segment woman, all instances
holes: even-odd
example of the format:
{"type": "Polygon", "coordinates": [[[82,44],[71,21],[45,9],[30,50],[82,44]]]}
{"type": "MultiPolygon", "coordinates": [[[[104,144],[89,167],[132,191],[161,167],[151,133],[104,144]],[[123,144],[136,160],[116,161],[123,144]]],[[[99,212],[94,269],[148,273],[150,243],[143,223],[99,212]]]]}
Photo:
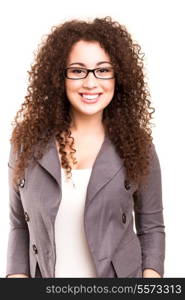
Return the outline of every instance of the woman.
{"type": "Polygon", "coordinates": [[[11,229],[9,237],[7,267],[7,277],[163,277],[165,241],[161,192],[161,174],[159,162],[152,140],[150,124],[154,110],[151,106],[148,89],[144,79],[143,66],[143,56],[138,45],[133,42],[125,27],[114,21],[109,17],[88,22],[73,20],[54,28],[40,47],[30,73],[30,82],[25,100],[15,119],[15,126],[12,134],[9,164],[10,204],[11,229]],[[135,229],[133,225],[133,211],[135,219],[135,229]]]}

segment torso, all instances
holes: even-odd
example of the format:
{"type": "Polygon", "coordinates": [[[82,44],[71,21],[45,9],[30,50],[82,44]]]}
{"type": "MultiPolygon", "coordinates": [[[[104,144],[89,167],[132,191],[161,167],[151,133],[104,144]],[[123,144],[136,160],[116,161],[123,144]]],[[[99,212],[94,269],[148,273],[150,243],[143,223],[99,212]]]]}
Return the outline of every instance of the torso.
{"type": "MultiPolygon", "coordinates": [[[[69,155],[69,146],[68,148],[66,147],[65,151],[67,151],[68,155],[67,154],[68,159],[73,170],[74,169],[82,169],[91,168],[93,165],[102,145],[104,141],[104,133],[100,136],[96,136],[80,137],[72,135],[75,139],[74,143],[73,148],[77,151],[73,154],[77,161],[77,164],[73,164],[71,159],[69,155]]],[[[59,151],[58,142],[56,142],[58,153],[59,155],[59,151]]]]}

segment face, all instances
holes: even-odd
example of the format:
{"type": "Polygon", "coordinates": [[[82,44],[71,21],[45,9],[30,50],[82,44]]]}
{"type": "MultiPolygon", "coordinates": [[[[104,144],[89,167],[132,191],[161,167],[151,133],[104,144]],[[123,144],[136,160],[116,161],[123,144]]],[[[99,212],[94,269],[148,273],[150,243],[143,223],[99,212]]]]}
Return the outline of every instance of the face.
{"type": "MultiPolygon", "coordinates": [[[[80,79],[75,80],[66,78],[65,83],[67,97],[71,104],[71,109],[73,113],[77,112],[84,115],[93,115],[98,114],[102,115],[104,108],[110,103],[112,99],[114,94],[115,82],[115,78],[109,79],[102,79],[96,78],[91,71],[86,78],[80,79]]],[[[112,67],[111,61],[109,56],[102,47],[101,48],[98,42],[79,41],[73,45],[72,49],[69,55],[67,63],[67,67],[74,67],[91,69],[100,68],[105,68],[112,67]]],[[[102,70],[99,71],[102,72],[102,70]]]]}

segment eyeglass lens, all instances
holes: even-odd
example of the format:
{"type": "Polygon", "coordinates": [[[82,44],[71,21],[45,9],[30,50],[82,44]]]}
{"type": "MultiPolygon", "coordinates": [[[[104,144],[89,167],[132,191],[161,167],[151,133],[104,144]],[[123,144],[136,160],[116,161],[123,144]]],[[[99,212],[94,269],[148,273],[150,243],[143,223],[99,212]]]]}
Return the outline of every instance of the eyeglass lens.
{"type": "MultiPolygon", "coordinates": [[[[76,79],[81,79],[87,77],[88,70],[84,68],[72,67],[66,69],[67,73],[66,72],[67,78],[76,79]]],[[[112,67],[101,67],[103,68],[98,68],[93,70],[97,78],[107,78],[105,79],[112,78],[114,75],[114,71],[112,67]]]]}

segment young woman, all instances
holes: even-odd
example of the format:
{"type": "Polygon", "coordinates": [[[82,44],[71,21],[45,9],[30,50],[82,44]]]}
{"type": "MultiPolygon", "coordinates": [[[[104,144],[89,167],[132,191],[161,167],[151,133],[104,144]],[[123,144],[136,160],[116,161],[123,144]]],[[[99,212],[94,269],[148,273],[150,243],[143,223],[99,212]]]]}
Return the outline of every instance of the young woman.
{"type": "Polygon", "coordinates": [[[30,82],[25,100],[15,119],[15,125],[12,134],[9,164],[10,206],[11,229],[9,237],[7,263],[7,277],[163,277],[164,265],[165,239],[161,190],[161,174],[159,162],[152,139],[151,121],[154,110],[151,106],[150,97],[144,78],[143,65],[143,55],[138,44],[134,43],[125,27],[114,21],[109,17],[88,22],[77,20],[68,21],[54,28],[39,48],[35,61],[30,72],[30,82]]]}

